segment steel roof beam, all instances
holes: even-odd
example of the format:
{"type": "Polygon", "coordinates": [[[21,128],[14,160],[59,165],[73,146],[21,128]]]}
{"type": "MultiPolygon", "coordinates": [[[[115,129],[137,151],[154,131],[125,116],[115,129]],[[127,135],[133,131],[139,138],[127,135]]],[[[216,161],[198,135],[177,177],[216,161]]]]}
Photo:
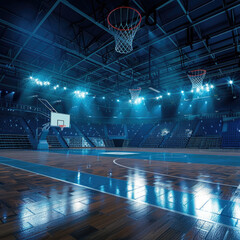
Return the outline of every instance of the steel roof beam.
{"type": "MultiPolygon", "coordinates": [[[[202,42],[207,51],[209,52],[211,57],[213,60],[215,64],[215,65],[219,65],[218,64],[215,59],[215,57],[211,52],[211,50],[207,45],[205,41],[204,39],[203,41],[201,34],[196,27],[197,26],[193,26],[194,29],[198,36],[198,37],[202,42]]],[[[181,1],[182,0],[177,0],[178,3],[180,7],[186,16],[188,20],[192,25],[193,23],[193,22],[190,16],[189,15],[189,14],[183,5],[181,1]]],[[[223,74],[221,69],[219,69],[219,71],[222,75],[223,74]]]]}
{"type": "MultiPolygon", "coordinates": [[[[210,38],[213,38],[218,37],[229,32],[231,32],[231,31],[240,29],[240,24],[234,27],[230,28],[229,28],[220,32],[215,33],[211,35],[210,34],[210,38]]],[[[173,51],[160,56],[153,58],[152,61],[155,61],[168,56],[174,54],[178,53],[178,50],[175,50],[173,51]]],[[[148,59],[147,61],[143,62],[132,67],[133,69],[139,67],[148,63],[148,59]]],[[[194,43],[193,44],[193,45],[198,44],[202,42],[200,39],[199,41],[198,41],[194,43]]],[[[187,62],[189,63],[195,60],[188,60],[187,62]]],[[[128,70],[129,69],[125,69],[124,71],[123,69],[123,72],[128,70]]],[[[187,46],[182,49],[187,48],[188,48],[188,46],[187,46]]],[[[101,81],[101,79],[97,82],[97,83],[101,81]]],[[[155,67],[159,64],[156,65],[152,67],[155,67]]],[[[181,65],[180,62],[179,65],[181,65]]],[[[209,56],[208,54],[207,56],[209,56]]],[[[128,81],[127,83],[129,83],[128,81]]]]}
{"type": "MultiPolygon", "coordinates": [[[[47,39],[36,34],[33,34],[32,37],[33,37],[44,42],[49,44],[53,46],[68,52],[74,55],[84,59],[86,58],[86,56],[80,53],[75,50],[70,49],[60,44],[47,39]]],[[[30,35],[31,35],[31,32],[6,21],[2,19],[0,19],[0,23],[1,23],[19,31],[25,34],[30,35]]],[[[95,60],[90,58],[86,60],[95,65],[100,65],[101,67],[101,69],[105,69],[110,72],[113,72],[118,73],[118,70],[115,69],[106,65],[95,60]]],[[[119,74],[124,77],[128,78],[130,77],[120,73],[119,74]]],[[[78,79],[76,80],[81,80],[79,79],[78,79]]]]}
{"type": "MultiPolygon", "coordinates": [[[[108,66],[126,58],[142,50],[142,48],[144,48],[148,47],[152,45],[160,42],[168,38],[187,30],[189,28],[184,28],[179,30],[178,30],[164,36],[158,39],[145,44],[140,48],[136,50],[135,50],[128,54],[124,56],[119,58],[112,62],[106,65],[108,66]]],[[[211,13],[207,16],[200,19],[191,25],[192,27],[195,26],[196,26],[206,21],[224,13],[225,13],[226,10],[230,10],[240,6],[240,2],[238,0],[237,4],[236,2],[228,5],[229,6],[224,7],[223,9],[214,11],[214,13],[211,13]]],[[[99,68],[87,74],[82,76],[79,78],[77,79],[80,79],[89,75],[90,75],[99,70],[101,70],[104,68],[99,68]]]]}
{"type": "MultiPolygon", "coordinates": [[[[62,0],[62,4],[63,3],[70,8],[76,12],[90,21],[102,29],[106,31],[110,34],[112,35],[112,32],[107,28],[102,25],[86,14],[84,13],[74,6],[67,1],[66,0],[62,0]]],[[[73,65],[74,66],[69,67],[65,72],[70,70],[78,65],[82,62],[89,58],[95,54],[99,52],[108,46],[114,43],[115,41],[114,39],[108,43],[90,54],[88,56],[87,55],[85,59],[81,60],[73,65]]],[[[159,6],[157,9],[158,10],[164,7],[174,1],[176,0],[170,0],[165,3],[159,6]]],[[[143,18],[144,20],[144,17],[143,18]]]]}
{"type": "Polygon", "coordinates": [[[61,1],[59,0],[57,0],[54,4],[49,10],[45,16],[43,18],[37,25],[33,31],[31,33],[27,39],[24,43],[23,45],[18,51],[12,60],[11,59],[11,64],[15,63],[14,62],[20,54],[24,48],[26,46],[33,36],[38,30],[45,21],[55,9],[61,1]]]}

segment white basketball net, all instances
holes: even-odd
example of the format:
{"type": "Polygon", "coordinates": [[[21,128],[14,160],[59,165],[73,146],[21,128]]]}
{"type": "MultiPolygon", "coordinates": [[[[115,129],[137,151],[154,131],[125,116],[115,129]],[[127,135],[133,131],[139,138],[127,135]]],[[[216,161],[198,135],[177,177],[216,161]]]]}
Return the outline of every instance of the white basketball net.
{"type": "Polygon", "coordinates": [[[141,88],[136,88],[138,89],[129,89],[129,91],[131,95],[131,101],[134,103],[139,97],[141,90],[141,88]]]}
{"type": "Polygon", "coordinates": [[[132,51],[133,49],[132,45],[134,37],[140,26],[141,20],[142,19],[141,15],[136,9],[129,7],[119,7],[110,12],[107,19],[109,28],[112,32],[115,39],[115,51],[124,54],[126,54],[132,51]]]}
{"type": "Polygon", "coordinates": [[[203,81],[206,75],[206,70],[200,69],[196,70],[193,70],[188,72],[188,76],[192,84],[192,89],[195,90],[193,89],[201,90],[203,87],[203,81]]]}

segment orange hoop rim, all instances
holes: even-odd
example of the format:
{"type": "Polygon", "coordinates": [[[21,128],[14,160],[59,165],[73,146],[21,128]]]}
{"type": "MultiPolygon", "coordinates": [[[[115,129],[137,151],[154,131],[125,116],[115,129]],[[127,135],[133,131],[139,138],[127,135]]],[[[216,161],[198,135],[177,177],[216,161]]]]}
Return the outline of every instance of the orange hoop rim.
{"type": "Polygon", "coordinates": [[[58,125],[59,127],[63,129],[64,127],[65,129],[66,125],[58,125]]]}
{"type": "Polygon", "coordinates": [[[140,24],[142,20],[142,17],[139,11],[134,8],[125,6],[120,6],[122,7],[118,7],[114,9],[108,14],[107,21],[110,26],[115,29],[119,31],[130,31],[137,28],[140,24]],[[111,14],[115,11],[119,9],[123,9],[121,8],[127,8],[132,10],[136,12],[137,12],[138,16],[139,14],[140,19],[138,24],[134,27],[127,29],[123,29],[115,27],[111,24],[109,18],[111,14]]]}
{"type": "Polygon", "coordinates": [[[140,91],[141,89],[141,87],[140,87],[136,89],[129,89],[129,91],[140,91]]]}
{"type": "Polygon", "coordinates": [[[206,74],[206,70],[202,69],[195,69],[197,70],[193,70],[189,71],[187,75],[190,77],[197,76],[201,76],[205,74],[206,74]],[[194,75],[193,74],[193,73],[198,72],[199,72],[202,71],[202,73],[194,75]]]}

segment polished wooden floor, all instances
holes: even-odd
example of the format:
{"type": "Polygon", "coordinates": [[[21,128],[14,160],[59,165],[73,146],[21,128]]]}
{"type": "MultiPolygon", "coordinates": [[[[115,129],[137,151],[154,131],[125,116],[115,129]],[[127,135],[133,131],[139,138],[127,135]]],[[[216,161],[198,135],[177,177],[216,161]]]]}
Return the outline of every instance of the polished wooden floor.
{"type": "MultiPolygon", "coordinates": [[[[0,164],[0,239],[96,239],[161,239],[165,240],[182,239],[240,239],[240,227],[230,227],[226,225],[185,215],[150,205],[122,198],[50,178],[12,167],[0,164]]],[[[114,164],[113,157],[64,154],[53,152],[23,151],[0,151],[0,156],[34,163],[107,177],[111,174],[112,178],[127,180],[131,177],[136,177],[135,169],[146,172],[137,175],[137,181],[145,181],[145,185],[154,186],[159,185],[165,188],[194,194],[205,193],[221,200],[234,200],[240,207],[240,167],[235,166],[196,164],[190,164],[175,162],[144,161],[136,158],[131,160],[123,157],[114,160],[125,167],[114,164]]],[[[221,154],[232,155],[228,151],[221,154]]],[[[202,152],[195,152],[201,155],[202,152]]]]}

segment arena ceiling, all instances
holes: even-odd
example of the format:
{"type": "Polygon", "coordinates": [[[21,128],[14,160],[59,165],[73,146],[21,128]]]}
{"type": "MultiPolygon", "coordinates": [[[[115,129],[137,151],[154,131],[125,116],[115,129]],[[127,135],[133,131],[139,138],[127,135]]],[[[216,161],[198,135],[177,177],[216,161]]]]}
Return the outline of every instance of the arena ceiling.
{"type": "Polygon", "coordinates": [[[114,1],[92,0],[46,0],[40,1],[20,0],[0,0],[0,86],[21,89],[28,88],[29,76],[42,76],[52,82],[66,86],[70,89],[84,88],[94,95],[127,95],[133,79],[143,90],[147,95],[152,92],[149,87],[162,91],[190,88],[191,84],[185,72],[202,67],[207,70],[206,81],[213,83],[224,90],[226,84],[223,79],[232,78],[237,82],[240,68],[240,48],[239,39],[240,17],[240,1],[226,0],[168,0],[163,1],[151,0],[114,1]],[[114,39],[108,27],[106,17],[112,9],[126,4],[138,10],[142,16],[141,26],[134,39],[133,46],[133,51],[127,54],[120,54],[116,52],[114,39]]]}

